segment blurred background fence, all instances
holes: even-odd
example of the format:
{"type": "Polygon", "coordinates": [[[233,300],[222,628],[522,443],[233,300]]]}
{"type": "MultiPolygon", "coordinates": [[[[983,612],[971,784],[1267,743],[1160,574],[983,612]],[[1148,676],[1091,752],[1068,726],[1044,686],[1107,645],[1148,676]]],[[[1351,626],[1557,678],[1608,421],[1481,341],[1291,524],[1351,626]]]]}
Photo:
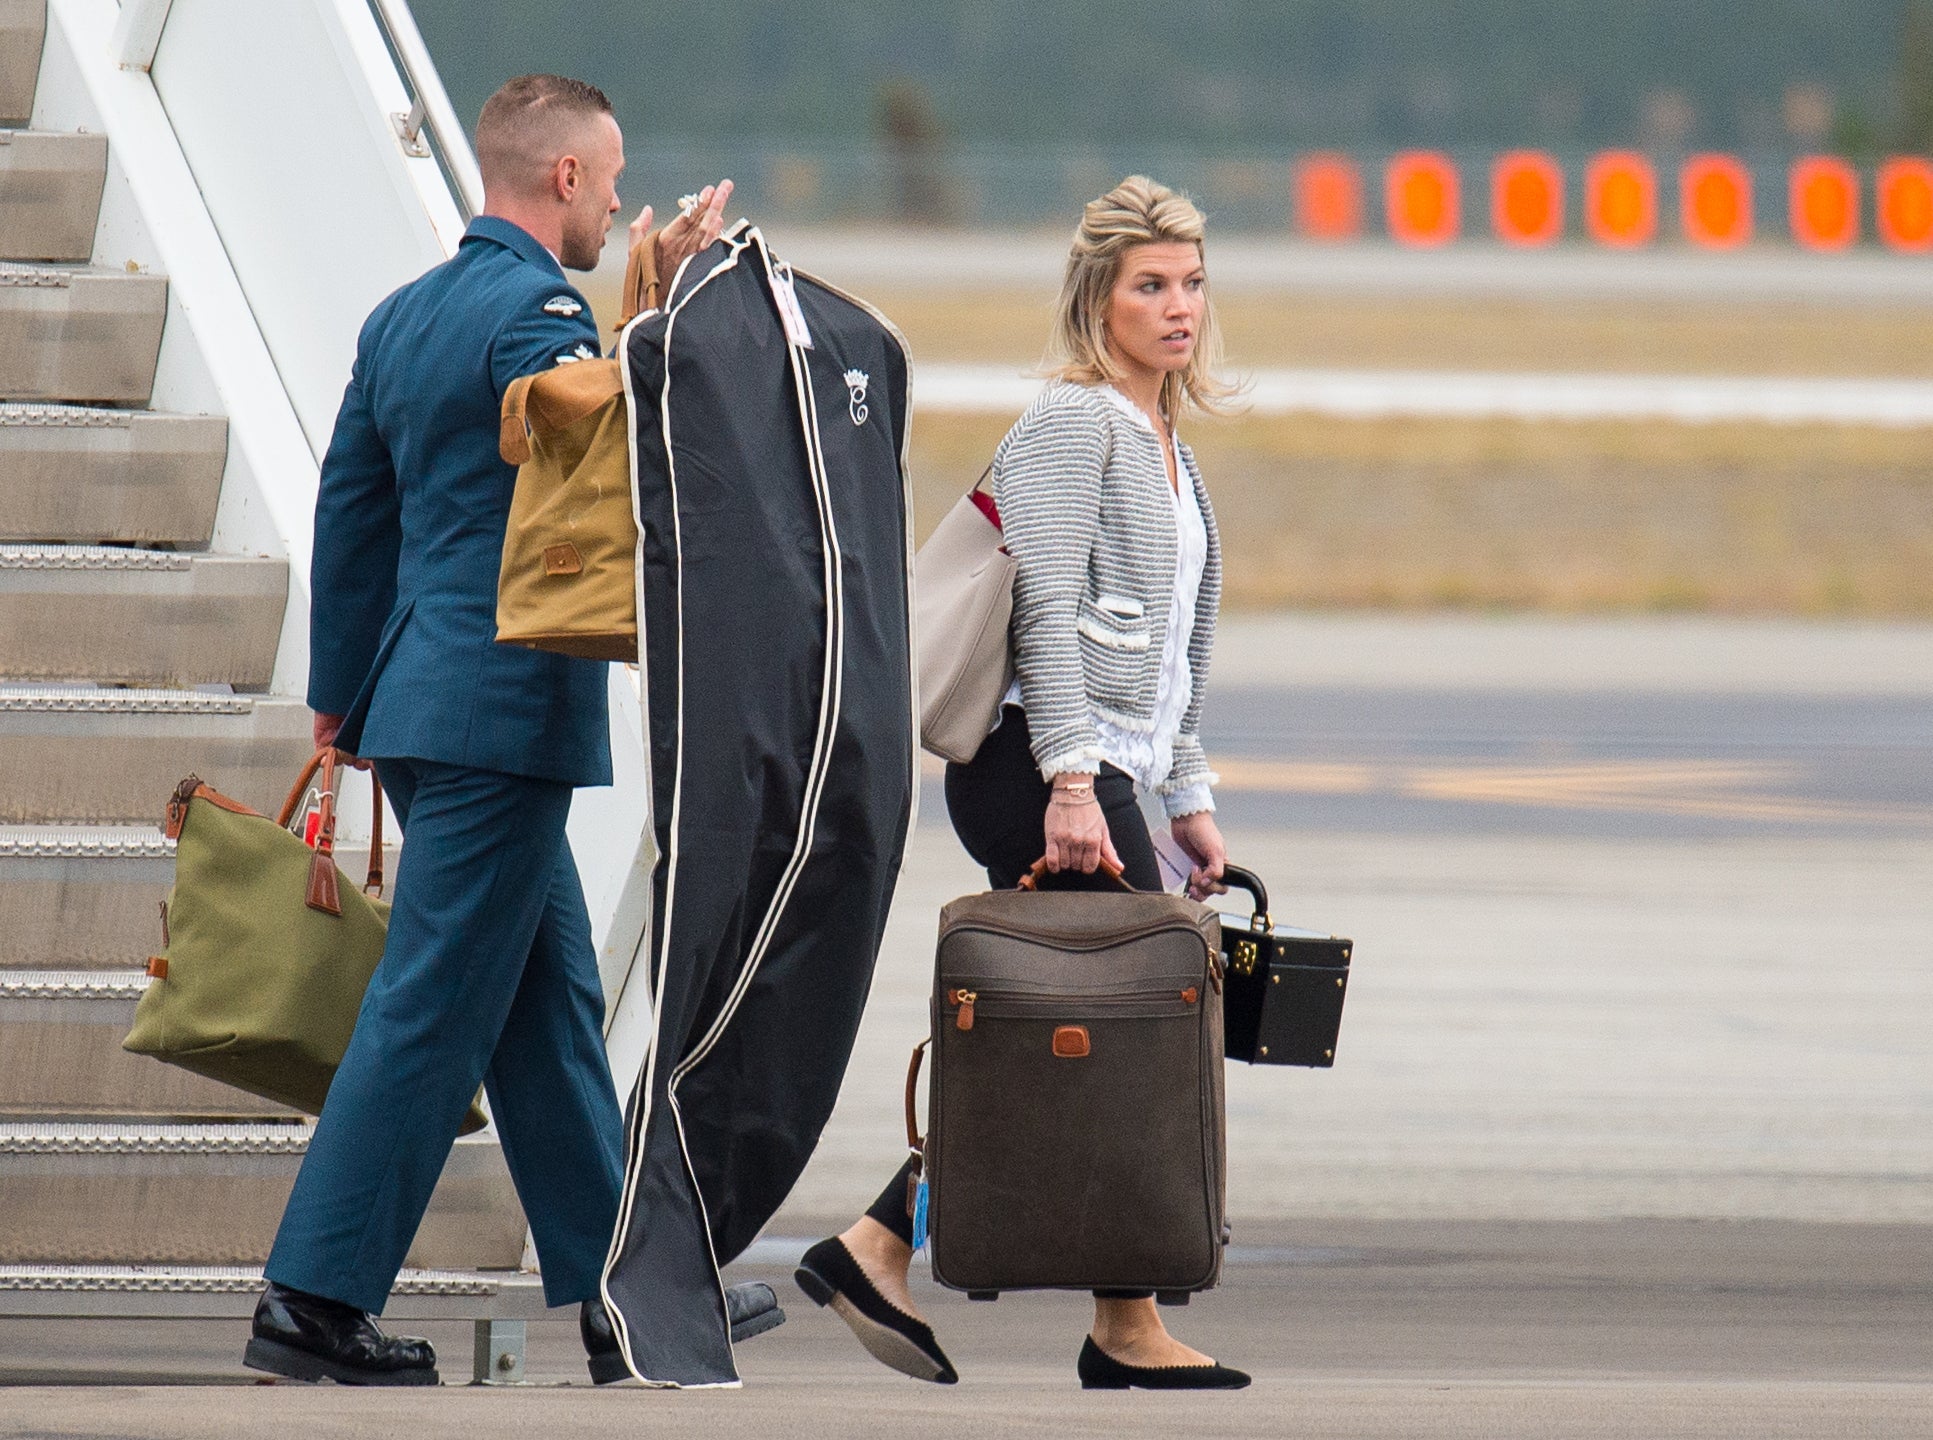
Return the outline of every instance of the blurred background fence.
{"type": "Polygon", "coordinates": [[[1622,248],[1678,243],[1723,250],[1765,239],[1830,252],[1867,244],[1910,253],[1933,252],[1933,161],[1905,154],[1860,164],[1832,154],[1649,154],[1639,151],[1440,149],[1280,152],[1148,145],[1076,146],[1055,143],[954,146],[932,142],[804,145],[702,139],[670,145],[632,144],[630,166],[645,175],[734,178],[741,209],[779,223],[839,225],[881,221],[972,228],[1066,228],[1081,204],[1136,170],[1185,188],[1208,212],[1214,229],[1332,243],[1381,238],[1426,248],[1463,240],[1490,240],[1530,247],[1575,242],[1622,248]]]}
{"type": "Polygon", "coordinates": [[[1182,8],[1156,0],[902,0],[890,7],[853,0],[743,0],[705,7],[658,0],[579,0],[565,11],[508,0],[416,0],[415,9],[460,110],[472,116],[495,84],[519,71],[553,69],[594,81],[613,97],[639,172],[655,187],[723,173],[739,181],[747,210],[782,223],[906,222],[974,227],[1064,226],[1072,207],[1130,171],[1148,172],[1195,193],[1220,229],[1336,240],[1385,236],[1422,245],[1491,237],[1518,243],[1687,241],[1721,248],[1761,238],[1832,250],[1864,241],[1914,251],[1933,244],[1933,0],[1459,0],[1208,0],[1182,8]]]}

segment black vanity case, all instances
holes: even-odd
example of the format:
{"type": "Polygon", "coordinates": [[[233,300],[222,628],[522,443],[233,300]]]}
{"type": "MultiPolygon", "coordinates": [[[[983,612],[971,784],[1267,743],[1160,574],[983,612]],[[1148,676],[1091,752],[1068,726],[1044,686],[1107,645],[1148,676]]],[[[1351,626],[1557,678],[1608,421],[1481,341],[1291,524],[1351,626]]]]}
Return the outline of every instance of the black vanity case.
{"type": "Polygon", "coordinates": [[[1223,1000],[1226,1056],[1251,1063],[1321,1067],[1332,1067],[1348,978],[1352,940],[1271,923],[1266,888],[1253,872],[1228,864],[1221,877],[1230,887],[1248,890],[1255,900],[1255,913],[1246,925],[1224,912],[1221,933],[1224,980],[1223,1000]]]}

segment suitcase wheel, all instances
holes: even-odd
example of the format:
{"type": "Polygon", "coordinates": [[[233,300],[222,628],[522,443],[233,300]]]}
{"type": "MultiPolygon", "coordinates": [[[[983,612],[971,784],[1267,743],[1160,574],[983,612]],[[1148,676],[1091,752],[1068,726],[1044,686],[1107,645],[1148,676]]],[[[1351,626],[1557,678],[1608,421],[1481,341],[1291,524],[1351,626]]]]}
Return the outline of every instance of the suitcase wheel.
{"type": "Polygon", "coordinates": [[[1157,1291],[1156,1296],[1157,1303],[1163,1306],[1185,1306],[1190,1303],[1192,1292],[1183,1290],[1157,1291]]]}
{"type": "Polygon", "coordinates": [[[971,1301],[979,1301],[990,1302],[995,1301],[1000,1297],[1000,1292],[996,1290],[969,1290],[966,1297],[971,1301]]]}

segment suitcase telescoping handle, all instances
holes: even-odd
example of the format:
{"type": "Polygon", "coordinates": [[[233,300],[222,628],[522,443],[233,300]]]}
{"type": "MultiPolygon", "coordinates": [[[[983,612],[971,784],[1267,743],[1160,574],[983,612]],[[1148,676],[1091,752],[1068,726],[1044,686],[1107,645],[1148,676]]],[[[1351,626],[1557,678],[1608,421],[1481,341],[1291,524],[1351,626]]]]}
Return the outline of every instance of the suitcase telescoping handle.
{"type": "Polygon", "coordinates": [[[1254,914],[1251,921],[1251,928],[1265,933],[1272,927],[1267,890],[1262,880],[1251,870],[1225,862],[1221,880],[1230,887],[1246,890],[1253,897],[1255,904],[1254,914]]]}

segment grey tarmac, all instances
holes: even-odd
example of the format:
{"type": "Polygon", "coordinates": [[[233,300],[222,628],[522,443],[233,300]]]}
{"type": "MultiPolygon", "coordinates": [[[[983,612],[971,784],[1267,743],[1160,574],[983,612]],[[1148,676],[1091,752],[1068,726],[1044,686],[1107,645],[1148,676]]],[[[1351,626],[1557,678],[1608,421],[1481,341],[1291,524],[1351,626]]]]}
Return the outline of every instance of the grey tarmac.
{"type": "MultiPolygon", "coordinates": [[[[924,1034],[934,920],[939,904],[985,883],[947,830],[936,776],[930,777],[854,1062],[820,1150],[785,1209],[733,1274],[778,1284],[791,1321],[741,1348],[743,1391],[677,1395],[589,1389],[570,1319],[533,1323],[526,1389],[403,1394],[249,1383],[237,1324],[0,1321],[0,1436],[189,1437],[665,1434],[1456,1437],[1933,1437],[1933,628],[1680,620],[1299,617],[1235,619],[1204,728],[1223,769],[1230,849],[1272,881],[1277,918],[1351,934],[1358,948],[1336,1068],[1230,1072],[1232,1248],[1223,1288],[1168,1316],[1180,1336],[1258,1377],[1239,1395],[1082,1394],[1072,1372],[1089,1305],[1078,1295],[1010,1296],[988,1306],[935,1290],[916,1265],[916,1292],[964,1377],[955,1389],[926,1388],[886,1372],[788,1283],[791,1259],[868,1203],[901,1155],[900,1090],[908,1048],[924,1034]]],[[[453,1378],[468,1374],[468,1331],[429,1325],[453,1378]]]]}

